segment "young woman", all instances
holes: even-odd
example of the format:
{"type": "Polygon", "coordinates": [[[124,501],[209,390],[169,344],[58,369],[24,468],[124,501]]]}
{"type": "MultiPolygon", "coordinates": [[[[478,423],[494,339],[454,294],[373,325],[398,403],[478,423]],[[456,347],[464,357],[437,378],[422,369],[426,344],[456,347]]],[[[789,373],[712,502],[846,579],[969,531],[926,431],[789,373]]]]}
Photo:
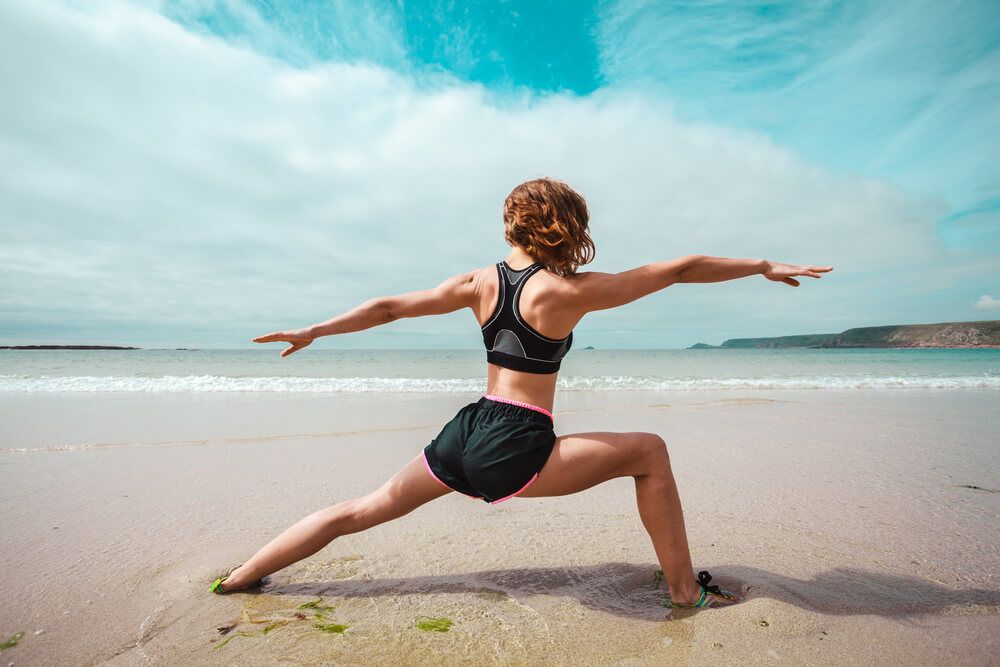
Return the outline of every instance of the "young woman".
{"type": "Polygon", "coordinates": [[[833,267],[791,265],[756,259],[734,259],[697,255],[650,263],[621,273],[577,272],[579,266],[593,260],[595,249],[588,232],[589,214],[583,197],[561,181],[545,178],[524,182],[512,191],[504,203],[505,239],[512,249],[505,261],[445,279],[437,288],[370,300],[334,319],[302,329],[277,332],[252,339],[255,343],[288,342],[282,358],[302,349],[321,336],[359,331],[402,318],[442,314],[468,307],[482,329],[487,352],[487,394],[462,408],[430,443],[394,476],[368,495],[339,503],[307,515],[258,551],[251,559],[211,585],[213,592],[228,593],[255,585],[265,576],[313,554],[341,535],[359,532],[406,514],[429,501],[455,491],[492,503],[519,498],[570,495],[619,476],[633,476],[640,518],[650,537],[670,591],[671,605],[685,607],[722,606],[739,601],[738,596],[710,585],[707,571],[694,578],[681,507],[664,438],[647,432],[589,432],[555,436],[551,414],[560,361],[572,345],[572,330],[587,313],[621,306],[674,284],[719,282],[760,274],[773,281],[799,286],[795,276],[819,277],[833,267]]]}

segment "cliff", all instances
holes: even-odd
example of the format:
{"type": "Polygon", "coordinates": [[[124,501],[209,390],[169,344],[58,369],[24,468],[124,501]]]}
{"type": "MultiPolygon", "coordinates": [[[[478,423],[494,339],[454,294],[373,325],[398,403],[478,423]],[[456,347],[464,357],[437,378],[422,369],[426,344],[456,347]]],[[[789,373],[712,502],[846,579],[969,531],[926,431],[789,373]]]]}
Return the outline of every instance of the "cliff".
{"type": "Polygon", "coordinates": [[[765,338],[727,339],[720,347],[699,343],[688,349],[807,348],[961,348],[1000,347],[1000,320],[983,321],[906,325],[895,325],[853,328],[840,333],[799,335],[765,338]]]}

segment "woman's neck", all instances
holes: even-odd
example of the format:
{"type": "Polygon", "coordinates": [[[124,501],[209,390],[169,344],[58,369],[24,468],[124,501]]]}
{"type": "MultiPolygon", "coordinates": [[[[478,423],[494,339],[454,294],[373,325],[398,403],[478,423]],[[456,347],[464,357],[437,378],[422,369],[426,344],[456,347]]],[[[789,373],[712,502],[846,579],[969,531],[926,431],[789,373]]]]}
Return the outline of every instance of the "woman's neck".
{"type": "Polygon", "coordinates": [[[519,248],[514,248],[505,261],[512,268],[524,268],[536,262],[536,260],[519,248]]]}

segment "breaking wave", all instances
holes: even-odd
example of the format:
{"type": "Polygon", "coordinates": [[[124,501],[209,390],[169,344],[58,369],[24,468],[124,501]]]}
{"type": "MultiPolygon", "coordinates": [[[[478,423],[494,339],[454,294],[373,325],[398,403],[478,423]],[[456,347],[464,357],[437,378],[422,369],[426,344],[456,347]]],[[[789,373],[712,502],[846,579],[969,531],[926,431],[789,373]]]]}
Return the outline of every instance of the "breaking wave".
{"type": "MultiPolygon", "coordinates": [[[[58,376],[0,375],[0,392],[234,392],[339,393],[462,393],[483,392],[487,386],[484,378],[457,379],[362,377],[239,377],[204,375],[146,377],[126,376],[58,376]]],[[[935,377],[857,376],[694,378],[688,379],[632,376],[566,377],[558,380],[557,389],[564,391],[657,391],[723,389],[794,389],[929,388],[933,389],[1000,388],[1000,376],[978,376],[935,377]]]]}

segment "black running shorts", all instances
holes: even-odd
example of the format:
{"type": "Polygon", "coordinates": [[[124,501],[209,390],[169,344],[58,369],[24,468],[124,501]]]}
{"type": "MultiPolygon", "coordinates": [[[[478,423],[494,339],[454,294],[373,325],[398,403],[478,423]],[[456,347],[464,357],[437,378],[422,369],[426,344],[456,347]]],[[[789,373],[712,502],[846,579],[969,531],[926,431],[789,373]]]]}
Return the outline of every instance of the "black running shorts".
{"type": "Polygon", "coordinates": [[[497,503],[514,496],[534,482],[553,449],[556,440],[551,415],[538,408],[500,401],[495,397],[484,396],[476,402],[465,405],[422,452],[428,470],[437,481],[460,493],[492,503],[497,503]]]}

